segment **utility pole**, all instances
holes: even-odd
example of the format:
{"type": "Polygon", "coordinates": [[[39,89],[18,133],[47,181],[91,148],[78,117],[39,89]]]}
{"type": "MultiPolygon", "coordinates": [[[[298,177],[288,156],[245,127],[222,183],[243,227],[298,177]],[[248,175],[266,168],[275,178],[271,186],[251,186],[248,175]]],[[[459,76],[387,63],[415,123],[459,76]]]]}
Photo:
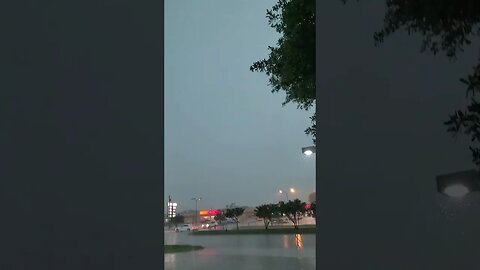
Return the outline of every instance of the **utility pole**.
{"type": "Polygon", "coordinates": [[[195,225],[197,225],[198,221],[198,200],[199,202],[202,198],[201,197],[197,198],[193,198],[191,199],[195,201],[195,225]]]}
{"type": "Polygon", "coordinates": [[[171,196],[169,195],[168,199],[167,208],[167,215],[169,222],[169,228],[171,228],[172,220],[172,212],[173,208],[172,210],[171,196]]]}

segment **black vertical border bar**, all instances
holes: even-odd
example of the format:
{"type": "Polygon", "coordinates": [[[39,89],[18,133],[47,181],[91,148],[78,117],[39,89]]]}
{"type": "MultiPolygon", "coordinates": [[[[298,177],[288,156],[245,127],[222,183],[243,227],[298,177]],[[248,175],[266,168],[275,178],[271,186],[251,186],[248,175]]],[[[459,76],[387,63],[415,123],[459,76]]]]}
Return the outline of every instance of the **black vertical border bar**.
{"type": "MultiPolygon", "coordinates": [[[[316,50],[315,54],[316,62],[316,79],[315,83],[316,95],[315,109],[316,115],[316,135],[317,133],[316,142],[316,146],[318,146],[320,131],[321,122],[320,121],[320,110],[321,102],[320,98],[321,98],[319,86],[320,84],[320,76],[318,67],[320,62],[320,47],[321,37],[317,33],[321,32],[319,31],[320,22],[320,0],[316,0],[315,7],[315,26],[316,32],[315,42],[316,50]]],[[[320,253],[319,243],[321,239],[320,234],[321,236],[320,227],[321,227],[320,214],[323,208],[323,205],[319,205],[319,201],[318,199],[321,193],[321,184],[319,180],[320,172],[320,168],[319,164],[320,160],[318,155],[322,149],[316,149],[315,158],[316,163],[315,166],[316,170],[315,177],[315,194],[316,198],[315,199],[317,210],[315,219],[316,227],[316,235],[315,240],[316,252],[315,257],[316,265],[315,263],[316,269],[319,269],[319,265],[318,260],[321,258],[320,253]]]]}
{"type": "Polygon", "coordinates": [[[162,157],[160,166],[161,172],[161,181],[159,198],[163,198],[160,202],[160,213],[152,213],[153,215],[159,214],[162,216],[161,221],[161,225],[159,229],[162,230],[161,235],[161,248],[162,252],[161,257],[161,264],[163,270],[165,264],[164,253],[164,235],[163,231],[164,225],[165,200],[164,195],[164,133],[165,135],[164,126],[164,65],[164,27],[164,8],[165,2],[164,0],[160,0],[160,30],[161,40],[160,47],[161,53],[160,52],[161,69],[160,75],[159,73],[161,85],[160,89],[161,93],[161,100],[159,101],[161,108],[160,118],[161,132],[160,142],[161,149],[160,149],[162,157]]]}

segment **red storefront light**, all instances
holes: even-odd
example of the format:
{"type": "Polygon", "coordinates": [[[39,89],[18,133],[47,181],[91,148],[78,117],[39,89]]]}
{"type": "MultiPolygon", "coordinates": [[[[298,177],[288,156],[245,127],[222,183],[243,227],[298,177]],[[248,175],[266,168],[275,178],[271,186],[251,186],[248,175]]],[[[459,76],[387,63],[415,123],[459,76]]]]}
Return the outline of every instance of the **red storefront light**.
{"type": "Polygon", "coordinates": [[[217,210],[219,209],[215,210],[209,210],[208,213],[209,215],[213,216],[221,213],[221,210],[217,210]]]}
{"type": "Polygon", "coordinates": [[[218,214],[221,214],[221,210],[217,209],[213,210],[200,210],[199,213],[201,216],[214,216],[218,214]]]}

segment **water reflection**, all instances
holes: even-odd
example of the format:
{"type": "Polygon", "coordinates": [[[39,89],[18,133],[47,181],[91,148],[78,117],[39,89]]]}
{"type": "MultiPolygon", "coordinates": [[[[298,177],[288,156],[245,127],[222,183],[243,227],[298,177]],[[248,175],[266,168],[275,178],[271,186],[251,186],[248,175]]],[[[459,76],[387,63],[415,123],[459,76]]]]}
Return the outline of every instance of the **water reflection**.
{"type": "Polygon", "coordinates": [[[175,263],[176,259],[176,255],[175,257],[176,254],[172,253],[165,253],[164,256],[165,263],[175,263]]]}
{"type": "Polygon", "coordinates": [[[214,256],[218,255],[215,249],[206,248],[201,250],[197,253],[201,256],[205,257],[214,256]]]}
{"type": "Polygon", "coordinates": [[[302,235],[300,234],[295,234],[295,240],[297,248],[300,250],[303,248],[303,242],[302,235]]]}
{"type": "MultiPolygon", "coordinates": [[[[294,238],[295,244],[295,245],[299,250],[303,249],[303,238],[301,234],[295,234],[294,238]]],[[[291,240],[292,240],[291,235],[283,235],[282,242],[282,247],[286,249],[290,248],[290,244],[291,240]]]]}
{"type": "Polygon", "coordinates": [[[197,236],[184,233],[165,232],[165,239],[167,244],[178,244],[199,245],[205,247],[202,250],[169,254],[165,254],[165,269],[177,270],[190,269],[225,269],[232,270],[249,269],[253,270],[258,269],[298,269],[311,270],[315,269],[315,235],[311,234],[293,234],[237,235],[197,236]]]}
{"type": "Polygon", "coordinates": [[[283,235],[283,248],[289,248],[289,236],[287,235],[283,235]]]}

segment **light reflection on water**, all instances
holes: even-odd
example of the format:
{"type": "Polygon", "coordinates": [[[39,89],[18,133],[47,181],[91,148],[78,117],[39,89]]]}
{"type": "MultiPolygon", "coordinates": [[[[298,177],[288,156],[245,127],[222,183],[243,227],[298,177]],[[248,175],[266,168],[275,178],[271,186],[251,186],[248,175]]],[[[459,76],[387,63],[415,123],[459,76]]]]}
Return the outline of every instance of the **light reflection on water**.
{"type": "Polygon", "coordinates": [[[296,245],[299,250],[303,249],[303,244],[302,235],[300,234],[295,234],[295,237],[296,245]]]}
{"type": "Polygon", "coordinates": [[[289,249],[290,247],[290,242],[295,242],[295,247],[299,250],[303,249],[303,239],[301,234],[295,234],[294,238],[293,239],[291,235],[283,235],[282,240],[282,247],[286,249],[289,249]]]}
{"type": "Polygon", "coordinates": [[[172,254],[165,254],[165,269],[177,270],[188,269],[206,269],[210,270],[215,269],[222,269],[235,270],[246,269],[253,270],[257,269],[268,270],[296,269],[311,270],[315,269],[315,234],[292,234],[284,235],[276,234],[254,235],[228,235],[206,236],[195,236],[184,233],[173,233],[165,232],[165,244],[177,244],[200,245],[204,247],[202,250],[172,254]]]}
{"type": "Polygon", "coordinates": [[[289,236],[287,235],[283,235],[283,248],[284,248],[288,249],[289,247],[289,236]]]}
{"type": "Polygon", "coordinates": [[[204,249],[196,252],[196,255],[207,256],[213,252],[220,254],[230,254],[261,255],[272,254],[272,256],[294,256],[303,255],[309,257],[314,257],[315,251],[315,234],[284,234],[246,235],[236,235],[196,236],[185,233],[167,233],[165,235],[165,244],[175,244],[202,245],[204,249]]]}

